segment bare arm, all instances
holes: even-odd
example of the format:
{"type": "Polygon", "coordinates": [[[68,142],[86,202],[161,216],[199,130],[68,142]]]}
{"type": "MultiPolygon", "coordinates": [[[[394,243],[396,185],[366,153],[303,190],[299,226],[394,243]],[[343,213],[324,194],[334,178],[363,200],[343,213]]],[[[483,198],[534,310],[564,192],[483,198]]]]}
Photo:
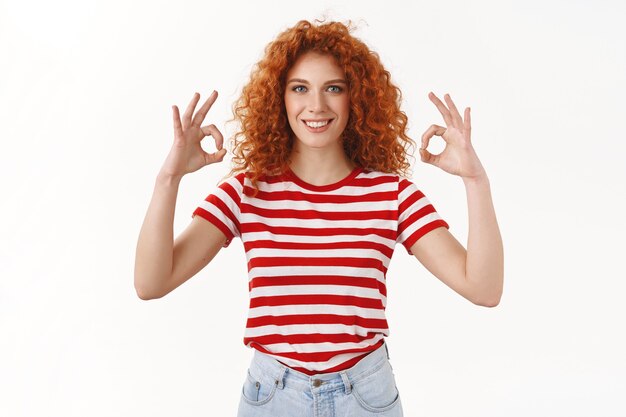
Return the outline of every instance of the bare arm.
{"type": "Polygon", "coordinates": [[[411,251],[418,260],[436,277],[465,298],[477,305],[492,307],[498,305],[503,291],[503,246],[490,193],[488,178],[485,176],[475,180],[465,181],[468,204],[469,227],[467,251],[448,230],[442,227],[432,230],[413,244],[411,251]]]}
{"type": "Polygon", "coordinates": [[[467,247],[467,255],[465,271],[467,280],[475,290],[475,297],[481,305],[490,306],[498,306],[503,290],[504,269],[503,252],[503,244],[492,200],[489,181],[486,175],[473,179],[465,180],[466,191],[468,203],[469,227],[467,247]]]}
{"type": "Polygon", "coordinates": [[[432,124],[422,137],[422,146],[420,153],[422,161],[438,167],[451,174],[460,176],[465,184],[468,204],[469,228],[467,250],[445,229],[438,228],[425,235],[415,243],[411,250],[420,262],[436,276],[453,289],[475,304],[492,307],[499,304],[503,290],[504,268],[502,240],[496,218],[488,177],[473,147],[471,140],[471,124],[470,107],[466,108],[463,119],[448,93],[444,97],[448,107],[431,92],[428,96],[438,108],[446,123],[446,127],[432,124]],[[441,136],[447,144],[442,153],[434,155],[426,150],[432,135],[441,136]]]}
{"type": "Polygon", "coordinates": [[[136,292],[141,299],[156,298],[171,275],[173,262],[173,223],[178,190],[181,178],[164,175],[160,173],[157,177],[152,198],[139,235],[136,251],[134,278],[134,284],[136,292]]]}
{"type": "Polygon", "coordinates": [[[141,299],[160,298],[197,272],[210,261],[226,238],[219,230],[204,219],[194,219],[188,228],[175,243],[173,239],[173,223],[178,189],[183,176],[215,162],[221,162],[226,152],[222,147],[224,138],[215,125],[200,126],[211,106],[217,98],[217,92],[213,92],[205,103],[194,116],[194,110],[200,96],[196,93],[187,108],[181,120],[177,106],[173,106],[173,112],[175,139],[171,150],[157,177],[152,198],[140,232],[136,250],[134,281],[135,290],[141,299]],[[209,135],[215,138],[218,151],[211,154],[205,153],[200,144],[202,139],[209,135]]]}
{"type": "Polygon", "coordinates": [[[195,275],[211,261],[223,246],[227,238],[221,230],[200,216],[195,216],[185,230],[172,243],[174,208],[176,197],[176,191],[179,181],[159,175],[156,182],[154,194],[138,239],[135,269],[135,289],[140,298],[146,300],[163,297],[195,275]]]}

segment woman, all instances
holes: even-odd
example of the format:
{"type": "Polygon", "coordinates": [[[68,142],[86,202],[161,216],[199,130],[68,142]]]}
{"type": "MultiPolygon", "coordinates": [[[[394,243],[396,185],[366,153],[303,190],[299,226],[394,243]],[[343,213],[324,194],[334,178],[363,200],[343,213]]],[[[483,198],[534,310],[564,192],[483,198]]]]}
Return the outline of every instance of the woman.
{"type": "Polygon", "coordinates": [[[467,191],[470,227],[467,250],[448,232],[448,226],[425,196],[404,174],[409,167],[407,145],[414,143],[406,134],[407,116],[399,109],[401,93],[391,82],[378,57],[349,33],[349,28],[338,22],[315,25],[303,20],[270,43],[233,109],[242,129],[234,136],[234,168],[195,210],[190,224],[173,243],[172,225],[178,186],[182,177],[207,165],[222,161],[225,154],[222,134],[214,125],[200,126],[217,97],[215,90],[194,116],[199,97],[196,93],[181,119],[177,106],[172,106],[176,140],[157,178],[153,197],[139,236],[135,272],[135,287],[141,299],[159,298],[173,290],[206,266],[220,250],[238,236],[244,244],[249,271],[250,309],[243,343],[255,351],[242,388],[238,416],[400,416],[403,412],[384,337],[389,334],[385,316],[386,298],[385,275],[396,243],[400,243],[440,280],[476,305],[495,306],[500,302],[503,278],[503,250],[491,198],[488,178],[470,142],[470,108],[461,116],[449,95],[445,96],[446,105],[433,94],[428,94],[443,116],[446,127],[433,125],[422,135],[420,159],[463,179],[467,191]],[[447,147],[437,156],[425,150],[433,135],[443,136],[447,147]],[[208,155],[199,144],[204,137],[213,135],[218,151],[208,155]]]}

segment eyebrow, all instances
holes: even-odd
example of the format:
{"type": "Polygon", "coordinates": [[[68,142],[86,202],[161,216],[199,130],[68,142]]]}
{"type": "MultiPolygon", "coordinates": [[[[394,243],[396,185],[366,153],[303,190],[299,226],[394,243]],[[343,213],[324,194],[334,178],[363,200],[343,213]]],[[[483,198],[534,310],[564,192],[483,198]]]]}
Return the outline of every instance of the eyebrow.
{"type": "MultiPolygon", "coordinates": [[[[287,84],[296,82],[304,84],[311,84],[306,80],[297,78],[293,78],[289,80],[287,84]]],[[[335,80],[330,80],[325,82],[324,85],[328,84],[339,83],[347,84],[346,80],[342,79],[333,79],[335,80]]]]}

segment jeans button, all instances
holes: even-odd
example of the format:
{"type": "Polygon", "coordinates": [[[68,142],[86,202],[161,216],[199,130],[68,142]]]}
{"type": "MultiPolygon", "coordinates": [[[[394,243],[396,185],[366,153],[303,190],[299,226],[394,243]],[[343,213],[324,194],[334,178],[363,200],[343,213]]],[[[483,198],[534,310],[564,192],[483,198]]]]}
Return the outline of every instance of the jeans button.
{"type": "Polygon", "coordinates": [[[314,387],[318,387],[323,384],[323,381],[319,379],[314,379],[312,382],[314,387]]]}

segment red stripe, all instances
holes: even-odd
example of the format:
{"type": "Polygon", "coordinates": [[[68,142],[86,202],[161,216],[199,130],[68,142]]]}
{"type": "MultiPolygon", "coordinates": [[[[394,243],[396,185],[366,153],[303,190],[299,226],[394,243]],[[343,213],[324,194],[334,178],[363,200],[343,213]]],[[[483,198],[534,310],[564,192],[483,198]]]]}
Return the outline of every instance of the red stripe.
{"type": "Polygon", "coordinates": [[[264,345],[283,343],[296,344],[321,343],[360,343],[366,340],[370,340],[380,334],[376,332],[369,332],[364,336],[357,334],[340,333],[336,334],[322,334],[318,333],[308,334],[293,334],[289,335],[273,334],[251,337],[244,337],[243,341],[245,345],[255,342],[264,345]]]}
{"type": "MultiPolygon", "coordinates": [[[[315,203],[337,203],[335,204],[350,203],[377,202],[386,201],[394,201],[396,197],[396,191],[382,191],[356,195],[334,194],[322,195],[324,194],[310,194],[298,191],[264,191],[260,190],[254,198],[264,201],[303,201],[315,203]]],[[[250,195],[253,191],[252,187],[244,186],[250,195]]]]}
{"type": "MultiPolygon", "coordinates": [[[[380,184],[396,182],[398,177],[393,174],[383,174],[367,178],[359,178],[358,174],[350,183],[350,186],[368,188],[380,184]]],[[[283,182],[286,182],[294,184],[290,176],[284,174],[274,176],[262,175],[259,177],[259,181],[265,182],[268,184],[275,184],[283,182]]],[[[364,168],[360,174],[372,172],[364,168]]]]}
{"type": "Polygon", "coordinates": [[[395,240],[395,231],[388,229],[364,228],[332,228],[328,227],[318,228],[290,227],[265,225],[265,224],[255,222],[253,223],[243,223],[240,227],[241,233],[264,232],[275,234],[311,236],[326,236],[349,235],[364,236],[374,234],[388,239],[395,240]]]}
{"type": "Polygon", "coordinates": [[[356,287],[377,289],[379,282],[376,278],[370,278],[336,275],[289,275],[287,276],[264,276],[256,277],[249,281],[249,289],[258,288],[269,286],[300,285],[343,285],[356,287]]]}
{"type": "Polygon", "coordinates": [[[265,306],[305,305],[306,304],[327,304],[349,306],[355,306],[367,308],[384,309],[381,299],[373,299],[347,295],[305,294],[303,295],[290,295],[254,297],[250,299],[250,308],[265,306]]]}
{"type": "Polygon", "coordinates": [[[235,188],[233,188],[231,184],[227,182],[225,182],[220,185],[221,189],[225,191],[234,202],[238,205],[239,207],[241,202],[241,198],[239,194],[235,188]]]}
{"type": "Polygon", "coordinates": [[[388,175],[383,174],[373,177],[361,177],[357,176],[350,184],[350,186],[369,188],[375,186],[383,184],[394,183],[398,181],[398,177],[394,174],[388,175]]]}
{"type": "MultiPolygon", "coordinates": [[[[310,376],[316,375],[320,373],[338,372],[342,370],[348,369],[355,365],[362,357],[361,356],[343,363],[333,368],[322,370],[324,371],[312,371],[305,368],[295,366],[291,368],[310,376]]],[[[283,365],[287,366],[285,363],[281,362],[283,365]]]]}
{"type": "MultiPolygon", "coordinates": [[[[323,370],[323,373],[337,372],[343,370],[351,368],[363,358],[381,346],[384,340],[381,340],[372,346],[369,346],[355,351],[359,352],[365,352],[365,353],[342,363],[334,367],[323,370]]],[[[255,344],[253,347],[261,352],[272,354],[276,356],[289,357],[290,354],[278,354],[270,352],[262,347],[255,344]]],[[[317,354],[317,356],[311,356],[307,362],[317,362],[324,361],[324,352],[322,352],[317,354]]],[[[291,368],[309,375],[319,374],[321,371],[313,371],[300,367],[293,367],[291,368]]],[[[284,362],[283,365],[288,366],[284,362]]]]}
{"type": "Polygon", "coordinates": [[[421,219],[423,217],[431,213],[435,212],[434,207],[430,204],[423,207],[410,215],[405,219],[398,225],[398,234],[402,234],[403,231],[414,223],[421,219]]]}
{"type": "MultiPolygon", "coordinates": [[[[271,353],[274,355],[284,358],[294,359],[306,362],[326,362],[338,355],[349,353],[369,353],[376,349],[376,347],[368,346],[365,347],[361,347],[335,351],[326,351],[305,353],[293,352],[271,353]]],[[[379,341],[373,346],[380,345],[383,341],[379,341]]],[[[356,358],[361,358],[363,355],[356,358]]]]}
{"type": "Polygon", "coordinates": [[[222,231],[227,238],[227,241],[231,241],[234,236],[228,227],[219,219],[209,212],[198,206],[193,213],[195,215],[199,215],[209,221],[222,231]]]}
{"type": "Polygon", "coordinates": [[[207,197],[206,201],[214,205],[227,217],[233,222],[237,230],[240,230],[239,220],[225,203],[215,195],[211,195],[207,197]]]}
{"type": "Polygon", "coordinates": [[[249,291],[256,287],[269,286],[292,285],[347,285],[366,288],[376,288],[385,298],[387,294],[385,283],[380,281],[375,278],[340,276],[322,276],[290,275],[292,276],[258,277],[249,281],[249,291]]]}
{"type": "Polygon", "coordinates": [[[247,252],[253,249],[261,248],[262,249],[277,249],[300,250],[306,250],[310,249],[314,250],[333,249],[370,249],[379,251],[389,258],[391,258],[394,250],[393,246],[390,247],[386,245],[370,241],[333,242],[321,243],[287,242],[277,242],[269,240],[257,240],[253,241],[244,242],[244,250],[247,252]]]}
{"type": "Polygon", "coordinates": [[[266,218],[317,220],[393,220],[396,216],[396,210],[349,211],[328,211],[306,210],[284,209],[270,209],[258,207],[245,203],[241,203],[241,212],[249,214],[254,214],[266,218]]]}
{"type": "Polygon", "coordinates": [[[258,257],[251,259],[248,263],[248,271],[257,267],[297,266],[324,266],[343,267],[366,268],[376,269],[385,274],[387,269],[380,260],[376,259],[368,258],[340,257],[258,257]]]}
{"type": "Polygon", "coordinates": [[[425,197],[425,196],[421,191],[417,190],[409,196],[404,199],[403,201],[399,202],[398,209],[398,216],[401,217],[405,210],[409,208],[417,201],[425,197]]]}
{"type": "Polygon", "coordinates": [[[294,315],[276,316],[270,315],[251,318],[248,318],[246,327],[251,328],[271,325],[280,326],[307,324],[342,324],[350,326],[359,326],[365,328],[388,328],[386,319],[379,319],[365,318],[355,315],[319,314],[311,314],[303,315],[294,315]]]}
{"type": "Polygon", "coordinates": [[[436,220],[429,223],[423,227],[417,230],[406,239],[403,244],[409,252],[414,243],[427,233],[437,228],[441,227],[445,227],[449,229],[449,225],[443,220],[436,220]]]}
{"type": "Polygon", "coordinates": [[[399,176],[398,193],[402,193],[406,188],[412,185],[414,185],[412,182],[405,178],[400,178],[399,176]]]}
{"type": "MultiPolygon", "coordinates": [[[[354,358],[342,363],[337,366],[326,369],[323,371],[326,373],[338,372],[342,370],[348,369],[352,367],[358,363],[362,358],[366,356],[365,354],[354,358]]],[[[294,367],[296,369],[301,370],[299,371],[310,375],[314,375],[320,372],[318,371],[311,371],[307,370],[306,372],[302,370],[304,368],[294,367]]]]}

